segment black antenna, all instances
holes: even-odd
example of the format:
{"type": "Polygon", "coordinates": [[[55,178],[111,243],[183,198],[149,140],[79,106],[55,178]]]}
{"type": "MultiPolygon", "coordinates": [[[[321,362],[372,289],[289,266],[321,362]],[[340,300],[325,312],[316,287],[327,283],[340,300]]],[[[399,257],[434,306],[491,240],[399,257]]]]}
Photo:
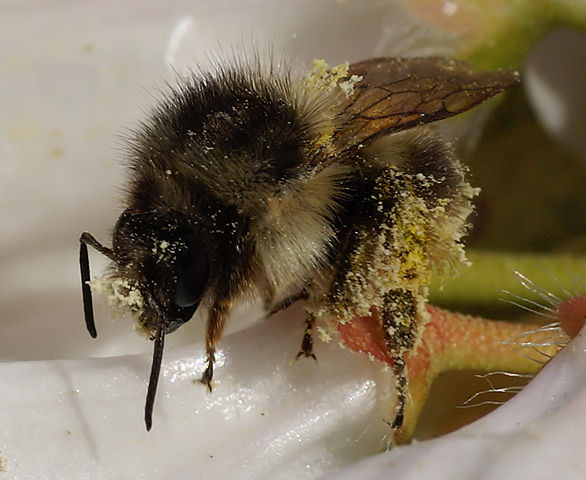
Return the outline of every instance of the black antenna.
{"type": "Polygon", "coordinates": [[[84,232],[80,237],[80,249],[79,260],[80,264],[81,280],[83,303],[86,327],[92,338],[97,338],[97,331],[95,325],[93,311],[93,305],[91,289],[88,283],[90,280],[90,273],[88,252],[87,245],[91,246],[101,253],[105,255],[109,258],[115,261],[115,256],[112,250],[102,245],[88,232],[84,232]]]}
{"type": "Polygon", "coordinates": [[[153,358],[149,382],[145,406],[145,422],[147,431],[150,431],[152,424],[152,415],[154,403],[159,377],[162,360],[164,347],[165,331],[163,326],[161,323],[157,328],[156,335],[154,341],[154,347],[153,358]]]}

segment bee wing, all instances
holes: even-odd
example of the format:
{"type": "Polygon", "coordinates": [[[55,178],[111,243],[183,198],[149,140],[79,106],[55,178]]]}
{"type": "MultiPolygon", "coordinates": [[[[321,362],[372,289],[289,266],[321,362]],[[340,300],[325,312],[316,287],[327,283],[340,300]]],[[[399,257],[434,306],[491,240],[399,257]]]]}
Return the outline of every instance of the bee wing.
{"type": "Polygon", "coordinates": [[[362,77],[354,86],[354,92],[340,104],[336,130],[331,138],[335,151],[343,153],[355,148],[360,148],[367,145],[380,136],[443,119],[461,113],[481,103],[519,81],[519,73],[511,70],[475,71],[465,62],[444,58],[374,58],[349,65],[348,80],[358,79],[352,75],[362,77]]]}

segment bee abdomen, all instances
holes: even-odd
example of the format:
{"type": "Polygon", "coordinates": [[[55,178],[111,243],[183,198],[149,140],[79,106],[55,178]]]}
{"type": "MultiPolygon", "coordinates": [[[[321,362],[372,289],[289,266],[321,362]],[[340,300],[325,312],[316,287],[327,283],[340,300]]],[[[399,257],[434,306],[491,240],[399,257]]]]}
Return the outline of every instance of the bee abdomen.
{"type": "Polygon", "coordinates": [[[458,261],[465,261],[461,240],[466,231],[466,220],[472,210],[471,199],[475,193],[465,179],[465,172],[447,144],[426,130],[425,132],[411,131],[392,136],[365,154],[362,187],[358,189],[361,208],[354,208],[347,222],[352,228],[339,233],[341,249],[337,257],[337,272],[332,282],[329,295],[330,311],[339,319],[349,319],[355,315],[368,316],[372,307],[382,309],[388,292],[399,289],[411,291],[417,297],[423,298],[433,270],[449,268],[458,261]]]}

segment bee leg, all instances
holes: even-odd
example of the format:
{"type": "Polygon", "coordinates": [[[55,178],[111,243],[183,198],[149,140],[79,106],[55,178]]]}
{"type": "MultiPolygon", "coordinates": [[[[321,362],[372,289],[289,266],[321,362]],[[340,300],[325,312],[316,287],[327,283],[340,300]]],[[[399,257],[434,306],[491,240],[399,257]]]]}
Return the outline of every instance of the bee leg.
{"type": "Polygon", "coordinates": [[[301,291],[291,296],[286,298],[280,302],[267,308],[269,310],[265,317],[266,318],[270,317],[275,314],[279,312],[288,308],[295,303],[300,300],[308,299],[309,295],[306,289],[304,287],[301,291]]]}
{"type": "Polygon", "coordinates": [[[200,381],[202,383],[206,385],[210,394],[212,391],[212,387],[211,383],[213,376],[213,367],[215,360],[215,348],[211,347],[207,347],[207,365],[205,370],[200,381]]]}
{"type": "Polygon", "coordinates": [[[207,366],[201,378],[200,382],[206,385],[210,393],[212,389],[213,370],[215,359],[216,345],[221,337],[223,329],[231,309],[231,304],[226,302],[217,302],[210,310],[207,323],[206,332],[206,340],[207,366]]]}
{"type": "Polygon", "coordinates": [[[405,409],[408,392],[406,365],[404,355],[413,348],[416,339],[419,332],[417,321],[417,313],[414,293],[408,290],[399,289],[390,291],[385,297],[382,313],[382,321],[385,343],[393,362],[393,371],[396,381],[397,398],[396,415],[392,425],[393,431],[397,431],[402,427],[405,417],[405,409]]]}
{"type": "Polygon", "coordinates": [[[405,363],[402,354],[393,355],[394,366],[393,364],[393,372],[396,378],[397,398],[396,414],[391,426],[392,430],[395,431],[399,430],[403,424],[405,413],[405,408],[407,393],[407,383],[405,363]]]}
{"type": "Polygon", "coordinates": [[[315,354],[313,352],[313,339],[312,335],[313,331],[313,327],[315,323],[315,317],[312,313],[307,313],[305,321],[305,329],[304,336],[302,342],[301,349],[296,356],[296,361],[300,356],[311,357],[316,361],[317,361],[315,354]]]}

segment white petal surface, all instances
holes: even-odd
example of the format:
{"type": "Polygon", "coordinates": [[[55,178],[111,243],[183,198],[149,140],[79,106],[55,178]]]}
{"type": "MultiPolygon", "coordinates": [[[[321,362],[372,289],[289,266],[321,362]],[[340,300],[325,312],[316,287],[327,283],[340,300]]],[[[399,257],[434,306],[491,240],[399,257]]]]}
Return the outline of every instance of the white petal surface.
{"type": "Polygon", "coordinates": [[[317,365],[312,359],[292,360],[298,350],[303,329],[298,310],[293,319],[275,318],[225,338],[218,356],[215,388],[211,394],[198,382],[204,367],[203,344],[166,351],[155,409],[153,429],[147,433],[143,421],[143,408],[151,356],[143,355],[96,359],[5,363],[0,365],[0,378],[11,379],[0,384],[0,455],[9,478],[133,478],[268,478],[314,478],[380,450],[389,427],[381,420],[386,416],[383,407],[390,404],[388,387],[392,382],[378,365],[364,357],[341,349],[336,343],[316,345],[317,365]]]}
{"type": "Polygon", "coordinates": [[[1,410],[0,455],[6,478],[210,478],[301,479],[318,478],[329,472],[328,479],[419,479],[582,478],[586,473],[586,461],[581,453],[586,427],[586,337],[580,336],[556,358],[519,395],[483,419],[442,438],[406,446],[359,461],[383,448],[388,428],[382,419],[388,417],[390,380],[375,362],[339,348],[335,343],[316,345],[319,363],[307,360],[292,362],[300,330],[298,322],[283,316],[226,337],[219,359],[214,393],[208,394],[203,386],[194,382],[204,367],[203,344],[167,351],[155,410],[153,431],[145,432],[142,415],[150,357],[145,355],[86,360],[5,363],[0,366],[0,377],[11,380],[0,385],[1,410]]]}

